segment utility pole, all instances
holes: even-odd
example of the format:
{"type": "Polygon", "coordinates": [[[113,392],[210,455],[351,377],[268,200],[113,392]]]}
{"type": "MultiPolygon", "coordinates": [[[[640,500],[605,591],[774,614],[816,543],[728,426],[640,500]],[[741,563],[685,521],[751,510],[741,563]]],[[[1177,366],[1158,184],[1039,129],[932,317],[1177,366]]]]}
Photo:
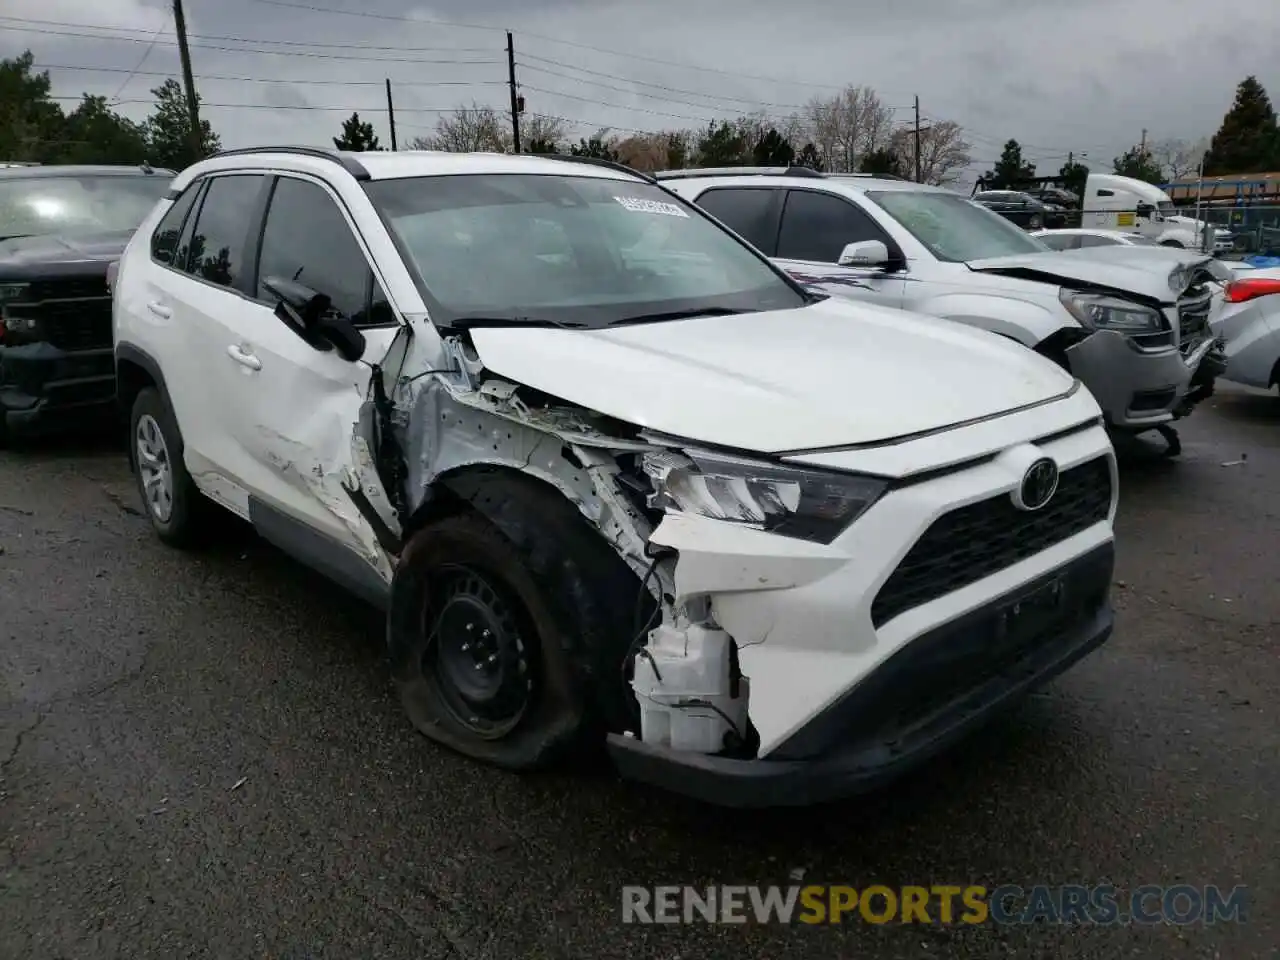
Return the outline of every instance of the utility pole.
{"type": "Polygon", "coordinates": [[[516,80],[513,36],[511,32],[507,30],[507,53],[509,76],[510,105],[513,137],[513,152],[519,154],[521,150],[519,119],[520,106],[516,80]]]}
{"type": "Polygon", "coordinates": [[[914,178],[917,183],[921,182],[921,136],[920,115],[919,98],[917,94],[914,98],[914,178]]]}
{"type": "Polygon", "coordinates": [[[391,150],[396,152],[397,146],[395,121],[390,78],[386,78],[385,83],[390,132],[391,150]]]}
{"type": "Polygon", "coordinates": [[[1147,129],[1143,127],[1140,146],[1140,157],[1145,159],[1146,155],[1146,151],[1147,129]]]}
{"type": "Polygon", "coordinates": [[[199,117],[198,101],[195,88],[189,52],[184,12],[181,0],[173,0],[173,13],[183,75],[189,118],[190,129],[189,134],[192,154],[191,163],[203,158],[203,142],[199,117]]]}

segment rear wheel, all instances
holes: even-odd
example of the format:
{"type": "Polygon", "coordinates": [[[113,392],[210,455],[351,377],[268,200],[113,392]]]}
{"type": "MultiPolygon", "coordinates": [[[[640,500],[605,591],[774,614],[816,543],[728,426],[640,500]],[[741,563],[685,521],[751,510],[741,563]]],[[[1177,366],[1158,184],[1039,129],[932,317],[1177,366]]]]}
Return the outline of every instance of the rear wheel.
{"type": "Polygon", "coordinates": [[[1184,245],[1180,242],[1176,240],[1167,240],[1161,242],[1161,246],[1183,249],[1184,245]]]}
{"type": "Polygon", "coordinates": [[[558,492],[516,482],[514,489],[491,496],[505,515],[496,523],[472,512],[447,516],[424,527],[408,543],[397,570],[388,620],[388,638],[392,667],[404,709],[419,732],[464,754],[512,770],[529,770],[599,750],[605,731],[625,728],[633,700],[623,685],[620,666],[631,641],[639,579],[604,540],[558,492]]]}

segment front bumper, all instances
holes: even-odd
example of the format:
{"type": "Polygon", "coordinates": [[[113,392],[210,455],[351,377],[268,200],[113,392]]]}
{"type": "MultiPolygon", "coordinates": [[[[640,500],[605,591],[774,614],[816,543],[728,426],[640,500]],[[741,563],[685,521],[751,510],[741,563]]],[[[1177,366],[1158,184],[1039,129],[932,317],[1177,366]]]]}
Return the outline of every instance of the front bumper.
{"type": "Polygon", "coordinates": [[[111,348],[74,351],[64,351],[44,341],[18,345],[0,346],[0,425],[12,436],[27,436],[57,432],[77,427],[87,419],[113,415],[116,390],[113,352],[111,348]]]}
{"type": "MultiPolygon", "coordinates": [[[[940,749],[1017,693],[1049,678],[1103,640],[1108,630],[1112,529],[1116,500],[1115,458],[1105,431],[1096,420],[1072,426],[1059,420],[1032,442],[1005,442],[1001,451],[899,482],[830,545],[804,542],[702,518],[668,514],[649,540],[678,552],[673,582],[676,603],[708,597],[715,622],[734,639],[742,674],[749,679],[747,713],[759,745],[751,758],[669,751],[628,737],[611,737],[610,750],[621,773],[720,803],[767,805],[810,802],[871,787],[940,749]],[[1053,458],[1061,472],[1058,490],[1047,507],[1032,513],[1018,511],[1008,496],[1040,457],[1053,458]],[[1007,608],[1064,573],[1071,585],[1048,610],[1052,623],[1014,617],[1007,608]],[[1002,628],[1025,639],[1000,641],[1002,628]]],[[[806,465],[857,472],[867,469],[884,450],[829,451],[795,458],[806,465]]],[[[914,448],[943,442],[934,437],[903,442],[893,456],[909,462],[914,448]]],[[[1060,406],[1075,411],[1097,408],[1084,391],[1060,406]]]]}
{"type": "Polygon", "coordinates": [[[1144,430],[1175,419],[1188,413],[1187,401],[1193,387],[1198,389],[1191,399],[1196,402],[1211,393],[1212,381],[1221,370],[1217,356],[1221,350],[1212,339],[1204,342],[1184,356],[1175,346],[1143,350],[1128,337],[1114,331],[1100,329],[1065,350],[1070,371],[1086,385],[1101,407],[1108,426],[1124,430],[1144,430]]]}
{"type": "Polygon", "coordinates": [[[611,735],[607,745],[621,775],[714,804],[741,808],[808,805],[861,793],[891,781],[949,746],[1018,698],[1054,678],[1110,638],[1114,616],[1108,600],[1114,561],[1114,548],[1109,542],[1058,570],[913,640],[852,690],[798,731],[771,758],[742,760],[666,749],[627,736],[611,735]],[[1008,609],[1053,582],[1062,583],[1069,602],[1065,613],[1048,620],[1013,649],[1000,644],[1000,625],[1008,609]]]}

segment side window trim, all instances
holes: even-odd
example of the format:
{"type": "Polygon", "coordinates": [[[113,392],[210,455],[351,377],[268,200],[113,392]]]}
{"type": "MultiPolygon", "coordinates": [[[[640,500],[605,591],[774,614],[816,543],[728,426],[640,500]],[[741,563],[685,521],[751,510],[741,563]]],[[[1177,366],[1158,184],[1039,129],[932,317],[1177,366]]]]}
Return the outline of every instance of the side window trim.
{"type": "Polygon", "coordinates": [[[271,201],[274,197],[279,181],[286,178],[317,186],[329,197],[345,220],[365,260],[366,276],[366,288],[365,305],[367,310],[372,304],[374,290],[379,288],[395,316],[394,323],[390,321],[378,324],[362,324],[361,329],[385,329],[407,325],[402,312],[396,305],[385,282],[377,269],[369,247],[342,197],[320,178],[296,172],[290,171],[271,175],[269,189],[265,192],[260,212],[258,229],[255,234],[252,265],[252,284],[245,296],[259,304],[274,308],[274,304],[257,296],[262,246],[271,201]]]}
{"type": "MultiPolygon", "coordinates": [[[[878,239],[884,242],[891,256],[905,263],[905,255],[900,246],[880,223],[859,204],[842,195],[831,191],[794,187],[789,187],[779,216],[779,232],[775,242],[775,250],[780,242],[782,228],[786,215],[786,203],[794,193],[816,194],[832,198],[846,205],[855,211],[856,215],[866,220],[879,235],[878,239]]],[[[800,262],[832,266],[834,262],[824,261],[798,260],[800,262]]]]}

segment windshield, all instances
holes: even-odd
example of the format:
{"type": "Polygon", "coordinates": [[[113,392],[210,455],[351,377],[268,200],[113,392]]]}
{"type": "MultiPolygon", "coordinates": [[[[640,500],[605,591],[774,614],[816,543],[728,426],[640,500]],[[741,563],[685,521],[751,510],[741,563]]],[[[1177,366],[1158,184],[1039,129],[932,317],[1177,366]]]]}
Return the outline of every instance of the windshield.
{"type": "Polygon", "coordinates": [[[653,185],[639,181],[553,175],[495,174],[439,176],[377,181],[366,184],[367,191],[419,278],[420,289],[437,322],[482,318],[598,327],[627,320],[666,319],[665,315],[788,309],[804,305],[805,296],[781,277],[769,263],[693,208],[653,185]]]}
{"type": "Polygon", "coordinates": [[[976,203],[954,194],[920,190],[869,192],[865,195],[881,207],[931,252],[937,259],[948,262],[965,262],[995,257],[1044,252],[1050,248],[1009,221],[976,203]]]}
{"type": "Polygon", "coordinates": [[[139,174],[135,176],[49,176],[8,178],[0,179],[0,238],[60,233],[71,234],[125,232],[134,230],[167,191],[170,178],[162,175],[139,174]]]}

